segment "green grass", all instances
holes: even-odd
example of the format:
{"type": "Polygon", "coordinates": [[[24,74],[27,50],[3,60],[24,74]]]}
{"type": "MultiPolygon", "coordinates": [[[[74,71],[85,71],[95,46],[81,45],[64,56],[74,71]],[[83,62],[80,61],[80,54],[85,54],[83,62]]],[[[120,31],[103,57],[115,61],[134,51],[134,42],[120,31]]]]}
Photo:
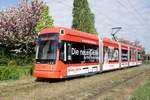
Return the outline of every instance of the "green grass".
{"type": "Polygon", "coordinates": [[[150,61],[146,60],[142,62],[144,63],[142,64],[150,64],[150,61]]]}
{"type": "Polygon", "coordinates": [[[17,80],[22,78],[29,77],[32,75],[33,71],[33,65],[30,65],[26,66],[0,66],[0,81],[7,80],[17,80]]]}
{"type": "Polygon", "coordinates": [[[34,54],[30,54],[26,55],[25,53],[17,53],[10,51],[5,47],[0,47],[0,81],[7,80],[16,80],[22,78],[30,77],[32,74],[33,70],[34,54]]]}
{"type": "Polygon", "coordinates": [[[132,97],[131,100],[150,100],[150,76],[149,79],[145,81],[145,84],[143,86],[139,88],[134,92],[132,97]]]}

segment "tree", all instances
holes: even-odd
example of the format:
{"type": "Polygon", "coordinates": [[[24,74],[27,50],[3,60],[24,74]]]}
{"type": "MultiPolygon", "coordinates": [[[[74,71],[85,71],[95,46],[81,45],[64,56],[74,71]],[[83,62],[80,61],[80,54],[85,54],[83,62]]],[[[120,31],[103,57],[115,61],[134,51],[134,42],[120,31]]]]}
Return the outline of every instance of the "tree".
{"type": "Polygon", "coordinates": [[[147,58],[145,58],[146,56],[146,52],[144,47],[142,47],[142,52],[141,53],[142,59],[143,61],[147,58]]]}
{"type": "Polygon", "coordinates": [[[89,7],[88,1],[86,0],[74,0],[73,6],[74,6],[73,10],[72,14],[73,12],[73,17],[72,28],[82,31],[87,32],[93,34],[97,34],[94,24],[95,24],[95,20],[93,12],[92,14],[91,11],[89,7]]]}
{"type": "Polygon", "coordinates": [[[30,4],[26,1],[28,0],[21,0],[19,7],[16,7],[5,10],[0,12],[0,44],[11,50],[18,49],[22,51],[24,50],[22,49],[29,50],[29,45],[35,38],[35,27],[40,17],[44,3],[43,5],[43,1],[37,0],[32,0],[30,4]]]}
{"type": "Polygon", "coordinates": [[[34,50],[34,46],[32,42],[33,42],[36,36],[35,27],[40,18],[42,10],[44,6],[44,4],[42,0],[33,0],[29,3],[28,4],[28,0],[21,0],[20,5],[17,7],[15,7],[1,11],[0,12],[0,47],[2,48],[6,48],[6,51],[7,49],[10,56],[11,54],[10,58],[14,60],[14,59],[20,64],[29,63],[29,61],[32,62],[32,57],[34,50]],[[22,59],[22,63],[21,61],[22,59]]]}
{"type": "Polygon", "coordinates": [[[38,22],[35,30],[37,31],[35,32],[38,32],[43,29],[46,28],[55,26],[53,25],[53,21],[52,16],[49,16],[49,9],[47,5],[45,5],[42,10],[41,16],[38,22]]]}
{"type": "Polygon", "coordinates": [[[138,40],[132,41],[132,42],[124,38],[118,38],[118,40],[119,42],[131,45],[138,47],[141,47],[142,48],[141,42],[138,40]]]}

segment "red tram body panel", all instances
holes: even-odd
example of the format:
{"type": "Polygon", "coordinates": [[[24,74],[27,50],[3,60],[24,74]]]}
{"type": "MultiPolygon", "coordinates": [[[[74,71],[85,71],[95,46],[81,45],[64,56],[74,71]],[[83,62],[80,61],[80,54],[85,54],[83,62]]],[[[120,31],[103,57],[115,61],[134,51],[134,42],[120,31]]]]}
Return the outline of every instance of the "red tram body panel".
{"type": "Polygon", "coordinates": [[[47,28],[38,33],[38,38],[36,41],[37,46],[36,53],[36,62],[34,66],[34,77],[37,78],[62,78],[91,74],[101,72],[106,70],[110,70],[117,69],[124,67],[128,67],[132,66],[139,65],[142,63],[141,58],[141,53],[142,49],[140,48],[129,45],[115,41],[112,40],[108,38],[104,38],[101,42],[98,37],[84,32],[79,31],[61,27],[56,27],[58,28],[47,28]]]}

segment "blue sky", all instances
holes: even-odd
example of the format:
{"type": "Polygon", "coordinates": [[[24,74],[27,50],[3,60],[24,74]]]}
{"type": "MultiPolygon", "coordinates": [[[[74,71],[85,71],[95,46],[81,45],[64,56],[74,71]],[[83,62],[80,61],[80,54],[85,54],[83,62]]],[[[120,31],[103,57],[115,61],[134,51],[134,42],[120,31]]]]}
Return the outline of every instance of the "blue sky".
{"type": "MultiPolygon", "coordinates": [[[[99,33],[104,35],[105,36],[110,36],[111,28],[113,27],[120,26],[123,28],[122,29],[119,34],[119,36],[127,39],[131,41],[137,40],[141,41],[142,45],[145,47],[147,52],[150,53],[150,0],[88,0],[92,11],[95,15],[95,25],[98,32],[99,33]]],[[[53,17],[55,26],[58,26],[71,27],[72,21],[72,16],[73,0],[45,0],[50,9],[50,14],[53,17]]],[[[19,0],[0,0],[0,9],[3,9],[8,8],[12,6],[16,6],[17,5],[19,0]]]]}
{"type": "Polygon", "coordinates": [[[18,1],[20,0],[0,0],[0,9],[4,9],[7,8],[18,5],[18,1]]]}

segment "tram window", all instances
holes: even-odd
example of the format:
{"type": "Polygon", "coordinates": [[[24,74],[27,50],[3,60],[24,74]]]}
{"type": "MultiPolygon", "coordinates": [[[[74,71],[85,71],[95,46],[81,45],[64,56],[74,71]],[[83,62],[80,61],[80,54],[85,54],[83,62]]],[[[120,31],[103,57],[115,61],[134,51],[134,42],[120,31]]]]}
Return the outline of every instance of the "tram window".
{"type": "Polygon", "coordinates": [[[104,47],[104,51],[103,49],[104,53],[103,57],[104,55],[103,59],[104,57],[104,63],[113,62],[118,62],[119,60],[119,49],[118,48],[108,47],[104,47]]]}
{"type": "Polygon", "coordinates": [[[68,61],[72,61],[72,53],[71,49],[72,49],[71,43],[67,43],[67,59],[68,61]]]}
{"type": "Polygon", "coordinates": [[[128,61],[128,50],[122,50],[122,61],[128,61]]]}
{"type": "Polygon", "coordinates": [[[131,53],[132,53],[130,49],[130,61],[131,59],[131,53]]]}
{"type": "Polygon", "coordinates": [[[104,47],[103,50],[103,59],[104,63],[108,63],[109,62],[108,55],[108,51],[109,51],[108,47],[104,47]]]}
{"type": "Polygon", "coordinates": [[[135,50],[132,48],[131,47],[130,54],[130,60],[135,60],[136,58],[135,54],[135,50]]]}
{"type": "Polygon", "coordinates": [[[75,63],[92,63],[97,62],[99,61],[98,46],[87,44],[79,43],[75,42],[65,42],[64,43],[62,43],[60,52],[60,60],[62,60],[66,63],[72,64],[75,63]],[[65,43],[67,44],[66,45],[66,48],[65,45],[64,47],[65,43]],[[65,51],[65,47],[66,49],[65,51]],[[66,61],[65,59],[66,57],[66,61]]]}
{"type": "Polygon", "coordinates": [[[63,42],[61,43],[60,44],[60,60],[66,61],[65,60],[64,56],[65,52],[64,54],[65,43],[63,42]]]}
{"type": "Polygon", "coordinates": [[[141,52],[138,52],[138,60],[142,60],[141,56],[141,52]]]}
{"type": "Polygon", "coordinates": [[[72,55],[72,63],[79,63],[84,62],[84,56],[82,55],[80,55],[80,51],[84,49],[84,45],[80,43],[73,42],[71,43],[72,45],[71,51],[72,55]]]}
{"type": "Polygon", "coordinates": [[[138,51],[134,50],[134,59],[136,59],[137,52],[138,51]]]}
{"type": "Polygon", "coordinates": [[[108,57],[109,61],[113,61],[114,48],[109,48],[108,51],[109,49],[108,53],[108,57]]]}
{"type": "Polygon", "coordinates": [[[118,62],[119,60],[119,52],[118,48],[110,48],[110,59],[109,57],[110,61],[113,61],[118,62]]]}
{"type": "Polygon", "coordinates": [[[85,49],[83,50],[87,51],[87,54],[84,55],[84,59],[86,63],[98,62],[99,60],[99,53],[98,49],[99,51],[98,46],[92,45],[86,45],[88,44],[84,45],[85,47],[85,49]],[[89,54],[88,52],[89,50],[89,54]],[[91,51],[91,52],[90,53],[90,51],[91,51]]]}

